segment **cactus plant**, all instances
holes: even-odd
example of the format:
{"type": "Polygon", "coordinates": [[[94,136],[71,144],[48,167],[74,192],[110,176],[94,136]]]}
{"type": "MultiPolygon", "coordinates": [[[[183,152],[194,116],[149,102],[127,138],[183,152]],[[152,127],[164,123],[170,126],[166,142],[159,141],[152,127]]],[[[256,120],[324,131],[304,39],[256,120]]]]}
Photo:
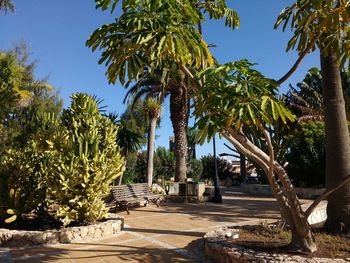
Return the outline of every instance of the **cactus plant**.
{"type": "Polygon", "coordinates": [[[66,134],[66,142],[59,147],[55,147],[55,141],[50,142],[55,150],[49,151],[47,153],[50,159],[50,164],[47,168],[47,173],[48,193],[47,197],[50,204],[58,205],[56,215],[66,226],[73,221],[81,223],[88,223],[106,217],[108,211],[103,200],[110,192],[111,184],[116,178],[122,174],[124,161],[119,148],[115,141],[118,128],[107,118],[101,115],[95,100],[90,96],[80,93],[72,95],[72,103],[70,108],[64,111],[62,118],[62,122],[65,128],[59,131],[66,134]]]}

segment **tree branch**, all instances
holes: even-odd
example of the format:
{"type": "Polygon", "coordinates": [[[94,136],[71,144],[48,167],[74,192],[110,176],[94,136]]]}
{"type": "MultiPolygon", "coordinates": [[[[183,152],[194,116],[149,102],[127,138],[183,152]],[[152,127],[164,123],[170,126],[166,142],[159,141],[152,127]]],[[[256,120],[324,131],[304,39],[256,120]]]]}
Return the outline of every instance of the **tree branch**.
{"type": "Polygon", "coordinates": [[[225,146],[230,150],[234,152],[239,153],[237,150],[229,146],[228,144],[224,143],[224,147],[225,146]]]}
{"type": "Polygon", "coordinates": [[[318,34],[318,35],[314,37],[307,47],[299,56],[299,57],[291,69],[281,78],[277,81],[278,86],[279,86],[287,80],[296,70],[304,58],[311,50],[314,46],[319,37],[320,37],[321,33],[318,34]]]}
{"type": "Polygon", "coordinates": [[[325,199],[331,194],[343,187],[346,183],[350,182],[350,175],[349,175],[337,186],[331,189],[326,191],[313,202],[310,206],[305,212],[305,216],[307,217],[311,216],[310,215],[314,210],[320,203],[321,201],[325,199]]]}
{"type": "Polygon", "coordinates": [[[232,154],[224,153],[218,155],[221,157],[228,156],[234,157],[238,159],[240,158],[240,156],[232,154]]]}

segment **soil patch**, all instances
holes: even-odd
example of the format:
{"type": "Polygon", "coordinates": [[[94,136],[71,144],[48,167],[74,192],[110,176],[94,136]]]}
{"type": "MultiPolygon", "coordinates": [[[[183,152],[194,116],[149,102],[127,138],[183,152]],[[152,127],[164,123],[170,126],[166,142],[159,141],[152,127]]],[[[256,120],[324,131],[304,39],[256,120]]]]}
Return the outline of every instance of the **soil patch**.
{"type": "MultiPolygon", "coordinates": [[[[239,239],[231,239],[230,242],[245,248],[254,250],[260,252],[279,254],[280,253],[293,255],[298,253],[293,253],[288,250],[288,245],[291,239],[291,232],[286,229],[280,229],[275,226],[257,225],[259,226],[254,226],[244,227],[239,230],[239,239]]],[[[312,230],[316,241],[318,250],[314,253],[301,255],[297,255],[307,257],[332,258],[350,258],[350,235],[337,235],[329,234],[322,228],[317,228],[312,230]]]]}

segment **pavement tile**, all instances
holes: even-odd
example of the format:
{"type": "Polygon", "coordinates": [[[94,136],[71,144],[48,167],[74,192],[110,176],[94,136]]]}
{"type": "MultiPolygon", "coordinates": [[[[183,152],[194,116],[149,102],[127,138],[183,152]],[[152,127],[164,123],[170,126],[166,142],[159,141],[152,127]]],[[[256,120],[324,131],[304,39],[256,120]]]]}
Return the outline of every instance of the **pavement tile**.
{"type": "Polygon", "coordinates": [[[123,210],[117,214],[124,216],[126,226],[122,234],[101,240],[78,244],[58,245],[45,247],[11,248],[13,262],[23,262],[28,263],[32,262],[79,263],[103,263],[134,262],[203,262],[204,258],[203,243],[202,237],[206,232],[214,230],[224,225],[251,224],[253,220],[270,220],[279,218],[279,210],[276,202],[271,198],[262,198],[252,197],[240,192],[238,188],[231,188],[223,194],[224,204],[202,203],[198,204],[164,203],[158,208],[154,205],[132,208],[129,216],[123,210]],[[197,257],[197,261],[195,261],[184,254],[183,251],[197,257]],[[15,259],[26,259],[19,261],[15,259]]]}

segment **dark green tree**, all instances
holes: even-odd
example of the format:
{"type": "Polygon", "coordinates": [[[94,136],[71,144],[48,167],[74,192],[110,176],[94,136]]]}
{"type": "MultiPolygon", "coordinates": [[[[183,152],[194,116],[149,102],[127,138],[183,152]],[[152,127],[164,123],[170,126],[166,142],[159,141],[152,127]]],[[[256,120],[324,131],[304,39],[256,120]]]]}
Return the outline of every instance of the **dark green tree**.
{"type": "Polygon", "coordinates": [[[326,164],[325,160],[326,156],[325,147],[325,143],[324,122],[316,122],[311,122],[299,123],[290,133],[286,138],[286,142],[289,148],[285,156],[285,159],[288,164],[286,168],[289,176],[293,181],[293,185],[301,187],[324,186],[325,182],[325,168],[326,164]]]}

